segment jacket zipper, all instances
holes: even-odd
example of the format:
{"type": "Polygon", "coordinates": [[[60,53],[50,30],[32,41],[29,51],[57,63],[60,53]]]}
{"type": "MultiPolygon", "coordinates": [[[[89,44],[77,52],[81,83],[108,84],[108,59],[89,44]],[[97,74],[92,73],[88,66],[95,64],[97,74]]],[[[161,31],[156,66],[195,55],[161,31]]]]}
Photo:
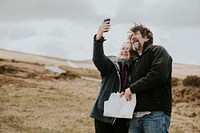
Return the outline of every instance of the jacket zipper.
{"type": "MultiPolygon", "coordinates": [[[[116,68],[119,81],[119,89],[118,89],[120,93],[121,87],[121,80],[119,70],[117,66],[118,65],[114,65],[116,68]]],[[[112,125],[114,125],[115,122],[117,118],[115,118],[113,117],[112,125]]]]}
{"type": "Polygon", "coordinates": [[[117,118],[113,118],[112,124],[113,126],[117,118]]]}

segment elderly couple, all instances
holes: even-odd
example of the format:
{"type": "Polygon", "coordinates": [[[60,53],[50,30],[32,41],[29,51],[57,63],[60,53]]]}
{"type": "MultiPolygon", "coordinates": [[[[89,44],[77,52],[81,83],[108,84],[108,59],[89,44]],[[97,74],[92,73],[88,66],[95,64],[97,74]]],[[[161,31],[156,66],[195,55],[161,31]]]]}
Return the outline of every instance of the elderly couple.
{"type": "Polygon", "coordinates": [[[94,120],[95,130],[96,133],[167,133],[170,125],[170,119],[172,107],[171,81],[172,65],[172,58],[165,49],[161,46],[153,45],[153,35],[151,31],[147,28],[142,25],[135,24],[130,30],[129,41],[122,45],[119,57],[114,61],[104,54],[103,46],[104,38],[104,33],[109,31],[112,24],[108,21],[106,22],[102,22],[96,35],[94,36],[93,61],[95,65],[100,72],[102,79],[100,90],[95,104],[92,111],[91,116],[94,120]],[[109,99],[109,96],[114,92],[120,92],[121,95],[125,95],[127,103],[135,92],[137,101],[135,109],[133,113],[132,119],[115,118],[107,117],[103,116],[104,108],[104,102],[109,99]]]}
{"type": "Polygon", "coordinates": [[[103,46],[104,38],[104,33],[110,30],[111,23],[108,21],[106,22],[102,22],[96,35],[94,36],[93,61],[95,65],[100,72],[102,80],[100,89],[99,94],[95,103],[93,109],[91,113],[91,117],[94,118],[95,133],[167,133],[169,129],[172,106],[171,81],[172,65],[172,58],[165,49],[161,46],[153,45],[153,34],[149,29],[142,25],[135,24],[130,30],[129,41],[123,44],[118,58],[114,61],[104,54],[103,46]],[[128,102],[133,94],[136,94],[137,103],[134,111],[132,119],[115,118],[107,117],[103,116],[104,106],[104,102],[108,100],[112,92],[120,92],[121,95],[125,95],[126,100],[128,102]]]}

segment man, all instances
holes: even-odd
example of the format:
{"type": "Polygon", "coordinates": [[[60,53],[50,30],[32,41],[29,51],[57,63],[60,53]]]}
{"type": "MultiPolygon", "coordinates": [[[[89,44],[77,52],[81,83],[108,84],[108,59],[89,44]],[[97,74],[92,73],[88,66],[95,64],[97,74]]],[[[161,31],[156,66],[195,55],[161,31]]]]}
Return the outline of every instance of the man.
{"type": "Polygon", "coordinates": [[[129,101],[132,94],[136,93],[137,104],[134,111],[133,118],[129,123],[129,133],[164,133],[168,132],[169,127],[170,123],[171,110],[172,106],[171,81],[172,65],[172,58],[165,49],[161,46],[153,45],[153,35],[151,31],[147,28],[142,25],[136,25],[130,29],[131,31],[130,39],[133,49],[138,53],[138,57],[134,62],[131,73],[131,82],[130,87],[125,90],[125,98],[129,101]]]}

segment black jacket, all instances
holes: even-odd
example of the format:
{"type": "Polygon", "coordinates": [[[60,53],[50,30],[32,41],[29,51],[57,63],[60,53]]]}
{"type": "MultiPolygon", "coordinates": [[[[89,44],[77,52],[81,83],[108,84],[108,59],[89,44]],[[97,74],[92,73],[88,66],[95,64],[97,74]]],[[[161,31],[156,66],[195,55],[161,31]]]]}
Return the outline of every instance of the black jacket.
{"type": "Polygon", "coordinates": [[[137,104],[136,105],[135,111],[163,111],[170,115],[172,106],[172,91],[171,85],[172,63],[172,59],[170,55],[168,53],[162,46],[149,44],[145,44],[144,47],[145,45],[142,55],[137,58],[134,62],[134,63],[131,74],[131,83],[130,88],[132,93],[136,93],[137,104]]]}

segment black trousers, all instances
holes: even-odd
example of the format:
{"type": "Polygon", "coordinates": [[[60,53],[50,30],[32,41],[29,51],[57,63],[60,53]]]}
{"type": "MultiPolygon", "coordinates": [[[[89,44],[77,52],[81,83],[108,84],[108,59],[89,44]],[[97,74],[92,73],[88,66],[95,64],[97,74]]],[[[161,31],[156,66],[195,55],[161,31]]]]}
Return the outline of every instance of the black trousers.
{"type": "Polygon", "coordinates": [[[94,120],[95,126],[95,133],[128,133],[128,128],[127,119],[122,119],[118,118],[120,119],[116,119],[115,123],[113,125],[108,123],[103,122],[96,120],[94,120]]]}

